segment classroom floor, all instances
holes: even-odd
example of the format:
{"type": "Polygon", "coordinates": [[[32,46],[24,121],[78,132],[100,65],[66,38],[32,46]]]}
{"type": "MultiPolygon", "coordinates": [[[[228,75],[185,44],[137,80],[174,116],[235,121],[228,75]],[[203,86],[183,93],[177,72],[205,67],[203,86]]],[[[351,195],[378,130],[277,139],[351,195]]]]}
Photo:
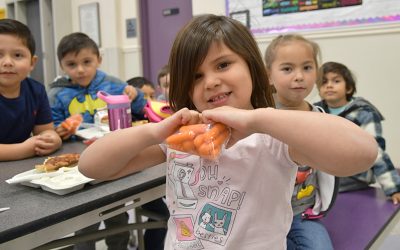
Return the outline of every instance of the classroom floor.
{"type": "Polygon", "coordinates": [[[375,249],[380,250],[396,250],[400,249],[400,213],[399,211],[393,219],[391,224],[394,224],[392,225],[388,225],[388,231],[383,233],[383,235],[382,239],[378,239],[379,243],[375,248],[375,246],[371,247],[371,250],[375,249]]]}

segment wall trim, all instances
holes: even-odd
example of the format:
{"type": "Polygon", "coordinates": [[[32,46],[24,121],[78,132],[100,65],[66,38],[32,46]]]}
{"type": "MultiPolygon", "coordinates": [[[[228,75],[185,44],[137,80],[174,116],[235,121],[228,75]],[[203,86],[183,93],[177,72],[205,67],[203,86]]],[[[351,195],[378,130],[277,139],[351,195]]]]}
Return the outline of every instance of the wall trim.
{"type": "Polygon", "coordinates": [[[133,45],[128,45],[130,46],[126,46],[122,48],[122,52],[123,54],[130,53],[135,53],[140,52],[142,51],[142,47],[137,45],[131,46],[133,45]]]}
{"type": "MultiPolygon", "coordinates": [[[[388,23],[374,24],[368,25],[339,28],[326,29],[320,30],[306,31],[292,32],[295,33],[299,33],[308,38],[313,39],[323,39],[343,37],[353,37],[360,36],[379,35],[385,34],[400,33],[400,22],[393,23],[388,23]]],[[[257,35],[255,37],[256,41],[262,43],[268,43],[270,42],[281,33],[275,33],[271,34],[257,35]]]]}

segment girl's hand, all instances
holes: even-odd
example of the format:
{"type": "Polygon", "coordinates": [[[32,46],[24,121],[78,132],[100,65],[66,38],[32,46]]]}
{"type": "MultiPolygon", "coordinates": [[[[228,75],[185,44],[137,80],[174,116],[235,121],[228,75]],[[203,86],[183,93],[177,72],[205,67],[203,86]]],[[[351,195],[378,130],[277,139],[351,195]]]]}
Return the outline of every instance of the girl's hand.
{"type": "Polygon", "coordinates": [[[250,126],[253,115],[253,110],[249,110],[239,109],[227,106],[222,106],[224,107],[219,107],[214,109],[202,111],[202,119],[204,123],[217,122],[222,123],[231,128],[231,136],[228,145],[229,146],[246,137],[255,132],[251,130],[250,126]]]}
{"type": "Polygon", "coordinates": [[[128,99],[132,102],[136,98],[138,93],[137,92],[136,88],[132,87],[134,86],[128,85],[127,85],[124,90],[124,94],[125,94],[130,98],[128,99]]]}
{"type": "Polygon", "coordinates": [[[394,193],[391,197],[394,205],[396,205],[400,203],[400,192],[396,193],[394,193]]]}
{"type": "Polygon", "coordinates": [[[61,146],[61,139],[58,135],[53,132],[49,132],[47,133],[43,133],[39,135],[35,136],[36,137],[35,144],[35,151],[36,155],[47,155],[53,152],[61,146]]]}
{"type": "Polygon", "coordinates": [[[157,129],[161,133],[159,136],[164,139],[176,132],[180,126],[184,125],[201,123],[202,122],[201,115],[199,112],[185,108],[183,108],[167,118],[156,124],[161,127],[157,129]]]}

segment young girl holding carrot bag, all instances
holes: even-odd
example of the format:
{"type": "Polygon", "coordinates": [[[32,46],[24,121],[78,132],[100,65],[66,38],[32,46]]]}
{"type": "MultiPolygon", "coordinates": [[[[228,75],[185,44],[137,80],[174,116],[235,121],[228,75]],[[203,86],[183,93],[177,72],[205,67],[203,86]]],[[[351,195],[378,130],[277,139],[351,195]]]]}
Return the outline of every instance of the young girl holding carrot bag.
{"type": "Polygon", "coordinates": [[[224,125],[220,123],[216,123],[214,124],[203,124],[185,125],[180,128],[178,132],[170,136],[165,140],[167,144],[170,148],[184,152],[198,155],[204,158],[212,160],[216,160],[220,153],[222,145],[228,141],[229,133],[229,129],[224,125]]]}
{"type": "Polygon", "coordinates": [[[357,126],[339,117],[319,113],[273,109],[274,105],[266,71],[257,45],[248,29],[239,22],[224,16],[204,15],[194,18],[179,32],[173,45],[169,62],[171,77],[169,100],[175,114],[158,123],[152,123],[113,132],[96,141],[84,151],[80,158],[79,169],[83,174],[92,178],[110,180],[134,173],[166,161],[166,197],[170,214],[165,249],[285,249],[287,235],[292,219],[291,198],[298,165],[308,165],[339,176],[350,175],[367,169],[376,158],[377,147],[373,138],[357,126]],[[199,124],[200,123],[221,123],[230,128],[232,135],[216,161],[167,148],[163,142],[183,125],[199,124]],[[120,145],[115,148],[108,145],[120,145]]]}

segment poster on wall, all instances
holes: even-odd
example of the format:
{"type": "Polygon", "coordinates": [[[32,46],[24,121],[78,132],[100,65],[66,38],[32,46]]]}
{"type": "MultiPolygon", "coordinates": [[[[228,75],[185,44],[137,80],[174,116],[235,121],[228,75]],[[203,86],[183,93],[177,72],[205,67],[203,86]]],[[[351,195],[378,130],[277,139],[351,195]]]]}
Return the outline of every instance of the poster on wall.
{"type": "Polygon", "coordinates": [[[331,8],[345,7],[348,6],[361,5],[363,0],[262,0],[263,8],[263,16],[267,16],[277,14],[283,14],[301,12],[306,11],[317,10],[321,10],[331,8]]]}
{"type": "Polygon", "coordinates": [[[99,3],[91,3],[87,4],[84,4],[79,6],[80,31],[86,34],[92,39],[94,40],[99,47],[101,47],[100,32],[99,8],[99,3]]]}
{"type": "Polygon", "coordinates": [[[225,0],[227,15],[244,11],[248,11],[249,15],[249,26],[254,35],[273,33],[295,32],[299,31],[342,27],[358,25],[366,25],[374,23],[400,22],[400,0],[301,0],[225,0]]]}

